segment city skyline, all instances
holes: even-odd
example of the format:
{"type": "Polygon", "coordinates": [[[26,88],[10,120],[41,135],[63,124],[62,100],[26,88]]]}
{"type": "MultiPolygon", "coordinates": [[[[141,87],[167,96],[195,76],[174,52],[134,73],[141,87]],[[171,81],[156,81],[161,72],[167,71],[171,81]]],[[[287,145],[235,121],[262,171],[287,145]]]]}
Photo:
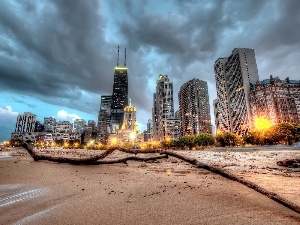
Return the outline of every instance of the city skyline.
{"type": "MultiPolygon", "coordinates": [[[[207,81],[212,121],[214,121],[212,101],[217,97],[213,65],[218,58],[229,55],[234,48],[254,48],[260,81],[267,78],[271,75],[298,80],[300,65],[296,63],[300,55],[299,45],[300,32],[297,28],[300,20],[298,13],[300,2],[296,0],[280,1],[194,1],[156,1],[76,1],[71,4],[66,1],[42,1],[36,2],[0,1],[0,82],[0,141],[8,139],[15,128],[18,113],[31,112],[37,115],[37,120],[42,121],[44,117],[54,117],[58,120],[69,120],[78,118],[97,121],[101,95],[112,95],[114,69],[117,63],[116,49],[119,44],[123,56],[122,49],[127,48],[127,57],[129,92],[129,97],[137,108],[137,119],[141,131],[145,130],[147,122],[151,117],[152,95],[155,91],[155,83],[159,74],[167,74],[174,85],[174,109],[178,111],[178,101],[177,94],[181,85],[193,78],[207,81]]],[[[124,63],[121,56],[120,64],[124,63]]]]}

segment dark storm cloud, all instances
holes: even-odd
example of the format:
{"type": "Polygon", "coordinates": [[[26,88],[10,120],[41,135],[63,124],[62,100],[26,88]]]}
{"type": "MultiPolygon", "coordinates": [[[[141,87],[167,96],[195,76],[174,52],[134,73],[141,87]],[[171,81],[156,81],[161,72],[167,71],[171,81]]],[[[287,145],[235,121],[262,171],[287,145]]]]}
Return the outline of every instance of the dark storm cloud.
{"type": "MultiPolygon", "coordinates": [[[[298,44],[300,31],[297,27],[299,27],[299,7],[300,1],[295,0],[279,1],[263,1],[259,0],[247,1],[182,1],[171,1],[173,7],[165,9],[165,14],[155,10],[147,10],[147,5],[145,0],[138,10],[131,4],[112,5],[114,9],[120,7],[126,16],[120,18],[116,15],[119,31],[130,49],[136,52],[145,48],[149,51],[154,51],[165,59],[165,70],[159,70],[160,66],[154,62],[153,67],[156,78],[161,73],[168,73],[171,80],[175,82],[175,94],[183,83],[195,77],[208,81],[212,94],[211,101],[216,97],[215,88],[215,82],[213,70],[214,61],[220,57],[228,56],[234,48],[239,47],[254,48],[258,59],[258,68],[266,62],[274,60],[272,54],[266,55],[277,48],[277,54],[286,54],[286,50],[280,51],[281,47],[287,45],[298,44]],[[139,10],[141,13],[133,13],[139,10]]],[[[149,72],[143,67],[135,67],[135,73],[144,75],[138,79],[146,85],[148,78],[153,77],[153,73],[149,72]]],[[[149,101],[142,103],[145,96],[135,94],[135,100],[145,107],[149,101]]],[[[269,69],[262,66],[261,79],[265,79],[269,74],[265,69],[269,69]]],[[[145,86],[139,86],[134,89],[134,93],[142,93],[145,86]]],[[[148,93],[146,97],[151,100],[152,96],[148,93]]],[[[278,65],[272,66],[278,70],[278,65]]],[[[162,59],[157,57],[158,61],[162,59]]],[[[142,58],[139,62],[143,62],[142,58]]]]}
{"type": "Polygon", "coordinates": [[[260,38],[260,47],[267,49],[265,50],[271,49],[278,46],[288,46],[299,45],[300,33],[298,27],[300,27],[300,12],[299,14],[300,6],[300,1],[294,1],[289,0],[285,1],[281,1],[276,8],[271,4],[271,10],[274,10],[274,15],[270,19],[269,24],[266,28],[265,32],[263,32],[260,38]]]}
{"type": "Polygon", "coordinates": [[[48,103],[71,107],[91,113],[96,114],[99,106],[99,94],[112,94],[113,70],[116,65],[116,48],[120,43],[120,64],[123,64],[124,47],[127,47],[127,63],[129,70],[129,96],[138,109],[148,111],[151,118],[152,95],[155,90],[155,83],[159,74],[167,74],[174,83],[174,91],[175,99],[182,84],[193,78],[198,78],[208,82],[211,102],[216,96],[213,64],[217,58],[228,56],[235,47],[254,48],[261,80],[272,73],[285,71],[291,78],[297,79],[299,69],[297,59],[299,59],[300,21],[299,11],[300,1],[296,0],[231,0],[227,1],[215,0],[203,0],[199,1],[185,0],[161,1],[149,0],[79,1],[63,0],[51,1],[0,1],[0,89],[23,94],[28,94],[48,103]]]}
{"type": "Polygon", "coordinates": [[[105,83],[112,82],[112,65],[110,57],[106,57],[106,44],[104,40],[103,31],[104,25],[98,9],[99,5],[96,1],[68,1],[14,2],[2,1],[0,4],[0,19],[1,39],[0,50],[2,54],[0,56],[0,71],[1,81],[0,85],[2,90],[13,90],[20,93],[29,93],[37,96],[40,98],[59,98],[74,99],[74,97],[80,97],[80,92],[75,90],[81,89],[100,94],[100,92],[111,92],[105,83]]]}

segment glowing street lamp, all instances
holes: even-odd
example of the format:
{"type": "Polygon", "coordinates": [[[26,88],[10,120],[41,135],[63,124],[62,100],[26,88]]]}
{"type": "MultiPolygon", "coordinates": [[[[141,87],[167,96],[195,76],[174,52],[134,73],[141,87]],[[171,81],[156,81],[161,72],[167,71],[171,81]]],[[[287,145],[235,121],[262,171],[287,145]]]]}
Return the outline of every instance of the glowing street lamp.
{"type": "Polygon", "coordinates": [[[170,142],[171,140],[171,138],[170,137],[166,137],[165,141],[166,139],[166,142],[170,142]]]}
{"type": "Polygon", "coordinates": [[[92,149],[94,144],[95,140],[90,140],[89,144],[87,144],[91,147],[89,148],[92,149]]]}
{"type": "Polygon", "coordinates": [[[221,135],[222,134],[222,130],[221,129],[217,129],[216,131],[216,135],[221,135]]]}
{"type": "Polygon", "coordinates": [[[114,136],[111,140],[112,145],[116,145],[118,141],[119,140],[115,137],[114,136]]]}
{"type": "Polygon", "coordinates": [[[269,129],[271,126],[271,122],[268,120],[262,117],[258,117],[258,119],[257,117],[254,123],[255,129],[259,131],[263,131],[269,129]]]}
{"type": "Polygon", "coordinates": [[[66,142],[63,144],[64,148],[68,148],[69,147],[69,143],[67,142],[66,142]]]}
{"type": "Polygon", "coordinates": [[[74,148],[77,149],[79,145],[79,143],[77,142],[74,143],[74,148]]]}
{"type": "Polygon", "coordinates": [[[136,134],[133,132],[129,134],[129,137],[131,141],[134,141],[136,137],[136,134]]]}

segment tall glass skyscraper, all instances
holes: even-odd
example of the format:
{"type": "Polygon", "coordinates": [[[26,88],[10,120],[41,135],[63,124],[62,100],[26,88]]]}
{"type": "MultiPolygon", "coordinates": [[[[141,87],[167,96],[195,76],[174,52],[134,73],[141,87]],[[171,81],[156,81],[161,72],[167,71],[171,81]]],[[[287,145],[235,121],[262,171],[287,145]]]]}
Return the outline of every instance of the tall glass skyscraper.
{"type": "Polygon", "coordinates": [[[115,129],[120,129],[121,126],[123,122],[124,114],[124,107],[128,105],[128,70],[126,66],[122,67],[117,66],[119,67],[115,67],[114,80],[112,99],[111,112],[110,122],[113,128],[113,133],[115,129]]]}
{"type": "Polygon", "coordinates": [[[101,96],[101,103],[100,110],[98,116],[98,136],[102,141],[107,140],[108,135],[112,133],[116,133],[121,127],[123,123],[124,113],[124,109],[128,104],[128,69],[126,65],[126,47],[125,50],[125,57],[124,66],[119,66],[119,46],[118,48],[118,56],[117,65],[114,71],[114,78],[113,91],[112,95],[101,96]]]}

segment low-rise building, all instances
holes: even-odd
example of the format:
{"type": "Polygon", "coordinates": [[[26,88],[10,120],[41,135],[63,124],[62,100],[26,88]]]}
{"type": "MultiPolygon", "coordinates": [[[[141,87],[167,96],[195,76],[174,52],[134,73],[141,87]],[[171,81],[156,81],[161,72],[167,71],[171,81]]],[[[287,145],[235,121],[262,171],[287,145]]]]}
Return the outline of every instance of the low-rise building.
{"type": "Polygon", "coordinates": [[[278,77],[273,78],[271,74],[270,79],[266,79],[262,81],[258,81],[255,83],[251,84],[250,91],[250,101],[253,118],[263,117],[270,120],[272,124],[283,122],[300,122],[300,80],[291,80],[288,78],[282,80],[278,77]]]}

